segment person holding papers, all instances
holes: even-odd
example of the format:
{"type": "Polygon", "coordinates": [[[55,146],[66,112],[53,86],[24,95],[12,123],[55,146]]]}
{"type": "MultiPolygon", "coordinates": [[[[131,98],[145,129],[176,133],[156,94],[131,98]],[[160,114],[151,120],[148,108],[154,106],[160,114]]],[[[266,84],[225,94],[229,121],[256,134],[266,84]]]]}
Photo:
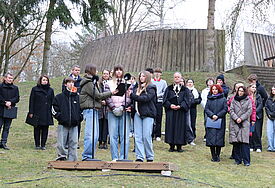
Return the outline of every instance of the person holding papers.
{"type": "Polygon", "coordinates": [[[225,118],[227,111],[227,101],[225,97],[224,96],[222,87],[220,85],[216,84],[217,85],[212,85],[210,89],[210,95],[208,95],[206,104],[205,108],[205,112],[207,116],[206,123],[206,146],[210,147],[212,157],[211,161],[214,162],[218,162],[220,161],[220,157],[221,147],[225,147],[224,137],[225,139],[225,118]]]}

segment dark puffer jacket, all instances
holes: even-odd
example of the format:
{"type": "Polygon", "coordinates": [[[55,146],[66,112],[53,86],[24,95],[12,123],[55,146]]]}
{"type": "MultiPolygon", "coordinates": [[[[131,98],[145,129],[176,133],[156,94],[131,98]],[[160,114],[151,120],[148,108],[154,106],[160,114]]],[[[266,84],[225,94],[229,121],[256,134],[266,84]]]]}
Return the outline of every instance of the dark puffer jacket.
{"type": "Polygon", "coordinates": [[[206,128],[206,146],[217,146],[224,147],[225,143],[224,138],[225,140],[225,129],[226,127],[225,122],[226,114],[228,109],[227,105],[227,101],[223,94],[215,96],[216,95],[209,95],[208,98],[205,108],[205,112],[207,116],[208,117],[212,119],[212,116],[215,115],[222,119],[221,127],[220,129],[210,128],[206,128]]]}
{"type": "Polygon", "coordinates": [[[52,112],[53,116],[58,120],[59,125],[62,125],[68,127],[78,126],[82,119],[81,110],[80,112],[79,96],[77,93],[73,93],[65,89],[62,93],[58,94],[54,99],[53,103],[52,112]]]}
{"type": "Polygon", "coordinates": [[[135,102],[137,102],[138,110],[139,113],[141,118],[150,117],[155,118],[157,114],[156,105],[157,100],[156,87],[154,84],[149,84],[146,89],[147,90],[143,91],[140,95],[136,95],[137,87],[134,88],[132,93],[131,94],[130,98],[132,99],[132,109],[134,110],[134,114],[137,110],[136,107],[135,102]]]}

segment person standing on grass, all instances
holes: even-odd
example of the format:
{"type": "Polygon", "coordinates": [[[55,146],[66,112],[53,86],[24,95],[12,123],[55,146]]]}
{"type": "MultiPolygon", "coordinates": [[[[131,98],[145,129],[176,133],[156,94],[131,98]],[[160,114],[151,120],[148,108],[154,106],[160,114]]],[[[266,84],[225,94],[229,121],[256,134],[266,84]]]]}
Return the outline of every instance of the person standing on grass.
{"type": "Polygon", "coordinates": [[[224,75],[222,74],[218,76],[217,76],[216,80],[216,84],[222,85],[221,86],[223,90],[224,96],[227,100],[227,98],[229,93],[229,87],[226,85],[224,75]]]}
{"type": "MultiPolygon", "coordinates": [[[[111,155],[113,161],[125,159],[128,159],[129,143],[129,130],[130,116],[129,112],[124,112],[124,107],[126,107],[130,106],[131,102],[130,97],[127,93],[127,92],[121,96],[112,96],[106,99],[106,103],[108,108],[108,120],[110,141],[111,155]],[[124,140],[124,126],[125,116],[126,118],[126,140],[124,140]],[[125,152],[124,149],[124,141],[126,146],[125,148],[125,152]],[[120,142],[120,152],[119,149],[119,140],[120,142]],[[126,117],[125,115],[124,113],[126,113],[126,117]]],[[[112,80],[108,81],[105,87],[105,91],[111,91],[111,92],[115,91],[119,84],[122,83],[127,83],[124,79],[124,71],[122,66],[118,65],[117,64],[114,68],[112,80]]]]}
{"type": "Polygon", "coordinates": [[[134,115],[135,141],[135,145],[136,161],[139,162],[143,162],[146,158],[147,162],[153,162],[154,158],[153,146],[152,139],[153,124],[157,114],[156,104],[157,100],[157,90],[155,85],[151,83],[151,77],[150,73],[146,71],[139,72],[138,81],[138,86],[134,88],[130,96],[132,100],[131,110],[134,115]]]}
{"type": "Polygon", "coordinates": [[[58,94],[54,99],[52,108],[52,112],[53,116],[57,119],[58,123],[57,134],[57,154],[58,156],[56,160],[59,161],[69,160],[70,161],[77,161],[77,155],[78,133],[78,126],[82,120],[82,116],[80,108],[79,99],[79,94],[77,93],[77,89],[74,85],[75,79],[69,77],[64,80],[65,89],[62,93],[58,94]],[[65,147],[68,141],[68,151],[65,147]]]}
{"type": "Polygon", "coordinates": [[[157,114],[154,131],[154,137],[156,140],[157,141],[161,141],[161,131],[162,123],[163,107],[162,105],[163,101],[163,97],[165,90],[167,86],[167,84],[165,80],[161,79],[162,74],[162,70],[160,68],[156,68],[154,71],[154,78],[152,81],[152,83],[156,85],[157,89],[157,101],[156,106],[157,110],[157,114]]]}
{"type": "Polygon", "coordinates": [[[248,93],[253,102],[256,106],[256,119],[255,123],[251,126],[251,130],[253,130],[254,131],[250,131],[252,135],[250,135],[250,142],[249,140],[250,146],[250,151],[254,151],[258,152],[258,153],[262,151],[262,143],[261,139],[262,137],[263,119],[263,102],[262,98],[258,93],[256,89],[256,84],[250,84],[248,88],[248,93]]]}
{"type": "Polygon", "coordinates": [[[28,115],[31,119],[35,115],[38,119],[38,126],[34,126],[34,133],[35,149],[40,149],[45,150],[46,148],[46,141],[47,141],[49,125],[53,125],[53,119],[51,111],[54,98],[54,91],[50,86],[50,82],[48,76],[44,75],[38,79],[37,86],[36,86],[32,88],[29,100],[29,111],[28,115]]]}
{"type": "MultiPolygon", "coordinates": [[[[98,138],[99,144],[99,149],[108,149],[107,143],[108,131],[108,118],[106,101],[104,100],[102,100],[102,107],[99,111],[99,140],[98,138]]],[[[99,85],[103,92],[105,85],[106,85],[110,78],[110,74],[109,70],[104,69],[102,73],[102,76],[99,82],[99,85]]]]}
{"type": "Polygon", "coordinates": [[[211,86],[210,90],[210,94],[207,101],[205,108],[205,112],[207,116],[206,127],[206,146],[210,147],[210,149],[212,157],[211,161],[214,162],[220,162],[220,158],[221,148],[225,146],[225,132],[226,126],[225,121],[227,110],[228,110],[227,105],[227,101],[225,97],[224,96],[222,88],[219,84],[216,84],[211,86]],[[220,121],[219,127],[212,127],[208,126],[209,121],[220,121]]]}
{"type": "Polygon", "coordinates": [[[0,143],[0,148],[2,148],[6,150],[9,150],[9,147],[7,145],[7,141],[10,127],[12,122],[12,118],[8,117],[5,117],[4,111],[6,107],[6,111],[8,109],[14,108],[19,101],[19,91],[18,87],[13,84],[14,78],[12,74],[10,73],[6,73],[3,81],[0,85],[0,132],[3,126],[1,142],[0,143]]]}
{"type": "MultiPolygon", "coordinates": [[[[231,103],[236,95],[238,88],[242,86],[243,88],[244,86],[244,84],[242,83],[235,83],[233,89],[232,93],[228,96],[227,104],[228,106],[228,111],[230,114],[230,109],[231,103]]],[[[254,100],[249,96],[250,99],[252,103],[252,112],[250,117],[251,125],[251,131],[256,121],[256,106],[254,100]]],[[[235,148],[234,150],[234,144],[232,148],[232,152],[230,158],[230,159],[234,159],[234,154],[235,152],[234,153],[235,148]]],[[[250,136],[251,138],[251,135],[250,136]]]]}
{"type": "MultiPolygon", "coordinates": [[[[197,110],[197,105],[199,105],[200,104],[202,100],[200,92],[194,87],[194,80],[190,79],[189,78],[186,82],[186,87],[190,90],[192,94],[194,99],[194,103],[192,104],[191,105],[190,111],[191,125],[192,130],[194,137],[195,140],[196,136],[196,126],[197,110]]],[[[189,144],[191,145],[195,145],[194,140],[189,144]]]]}
{"type": "Polygon", "coordinates": [[[187,133],[192,132],[190,122],[190,108],[193,101],[191,92],[184,86],[180,84],[182,77],[181,73],[177,72],[174,75],[174,83],[166,88],[163,98],[163,105],[165,109],[166,114],[165,129],[165,142],[170,145],[169,153],[175,151],[175,145],[178,152],[183,152],[182,146],[187,144],[189,139],[194,140],[187,133]]]}
{"type": "Polygon", "coordinates": [[[233,144],[234,146],[234,154],[235,164],[239,165],[243,162],[245,166],[250,166],[250,156],[249,145],[250,123],[250,118],[252,111],[252,103],[249,97],[245,87],[241,86],[240,86],[237,91],[236,95],[231,103],[230,110],[230,116],[229,137],[229,143],[233,144]]]}
{"type": "Polygon", "coordinates": [[[82,154],[82,160],[84,161],[88,161],[94,158],[93,154],[95,154],[97,141],[98,141],[99,128],[98,115],[98,110],[102,108],[102,100],[103,100],[109,97],[113,94],[117,93],[117,91],[111,92],[102,92],[101,88],[99,87],[97,82],[96,67],[92,64],[87,64],[85,68],[85,72],[86,74],[83,78],[80,84],[81,91],[80,94],[80,107],[83,112],[84,119],[86,123],[85,125],[84,146],[84,150],[82,154]],[[95,125],[94,130],[94,134],[93,131],[93,125],[94,127],[95,125]],[[93,133],[94,135],[94,140],[92,140],[93,138],[93,133]],[[91,151],[93,147],[94,151],[91,151]],[[94,126],[93,124],[95,121],[94,126]]]}
{"type": "MultiPolygon", "coordinates": [[[[211,86],[214,84],[214,78],[210,78],[212,77],[206,79],[206,86],[207,86],[206,88],[202,90],[201,97],[202,98],[201,103],[202,108],[205,109],[205,107],[207,100],[208,94],[209,96],[211,86]]],[[[204,113],[204,126],[206,125],[206,121],[207,115],[205,114],[205,110],[204,113]]],[[[206,140],[206,127],[205,129],[205,133],[203,141],[205,142],[206,140]]]]}
{"type": "Polygon", "coordinates": [[[269,98],[267,99],[265,109],[268,118],[267,121],[267,134],[268,146],[267,150],[270,152],[275,152],[275,84],[271,89],[269,98]]]}

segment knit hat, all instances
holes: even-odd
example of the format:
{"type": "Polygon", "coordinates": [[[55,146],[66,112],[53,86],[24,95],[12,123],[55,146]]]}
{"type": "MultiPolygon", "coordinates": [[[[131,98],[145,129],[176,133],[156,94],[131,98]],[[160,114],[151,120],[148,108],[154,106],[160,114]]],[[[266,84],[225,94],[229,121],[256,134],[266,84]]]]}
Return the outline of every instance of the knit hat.
{"type": "Polygon", "coordinates": [[[217,75],[216,82],[219,78],[220,79],[224,82],[222,83],[225,83],[224,79],[224,75],[222,74],[218,76],[217,75]]]}

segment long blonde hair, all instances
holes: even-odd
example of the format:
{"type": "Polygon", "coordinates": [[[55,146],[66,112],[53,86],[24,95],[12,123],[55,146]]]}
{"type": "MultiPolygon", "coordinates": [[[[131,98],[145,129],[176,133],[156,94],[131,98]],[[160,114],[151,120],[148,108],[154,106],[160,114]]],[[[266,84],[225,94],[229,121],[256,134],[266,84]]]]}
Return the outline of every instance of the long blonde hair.
{"type": "Polygon", "coordinates": [[[147,86],[151,83],[151,74],[147,71],[141,71],[138,76],[138,86],[137,93],[139,93],[139,95],[142,91],[146,90],[147,86]],[[145,82],[143,83],[140,82],[141,73],[142,74],[144,74],[146,79],[145,78],[145,82]]]}

